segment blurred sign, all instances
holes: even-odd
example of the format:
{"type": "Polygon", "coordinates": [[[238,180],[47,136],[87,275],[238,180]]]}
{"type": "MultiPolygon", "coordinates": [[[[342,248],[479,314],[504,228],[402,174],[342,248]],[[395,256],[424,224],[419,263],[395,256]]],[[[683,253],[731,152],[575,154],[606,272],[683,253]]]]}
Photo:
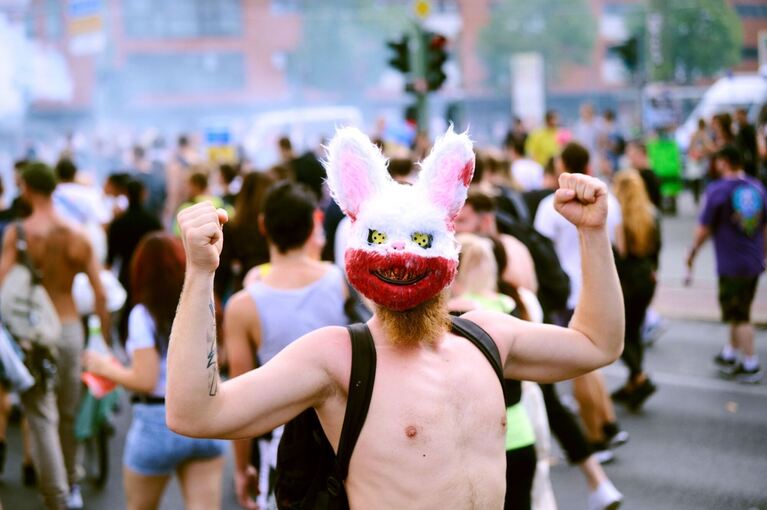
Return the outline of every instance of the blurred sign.
{"type": "Polygon", "coordinates": [[[415,3],[414,9],[417,16],[422,19],[427,18],[431,10],[430,2],[423,0],[417,0],[415,3]]]}
{"type": "Polygon", "coordinates": [[[89,55],[101,52],[104,48],[106,43],[103,22],[103,0],[68,0],[68,22],[69,48],[71,53],[77,55],[89,55]]]}
{"type": "Polygon", "coordinates": [[[545,87],[544,60],[540,53],[517,53],[511,57],[511,90],[513,114],[526,122],[538,123],[542,122],[545,111],[545,87]]]}
{"type": "Polygon", "coordinates": [[[237,161],[237,149],[231,142],[231,134],[228,128],[222,127],[210,128],[205,130],[205,143],[207,147],[207,152],[209,161],[215,163],[233,163],[237,161]]]}

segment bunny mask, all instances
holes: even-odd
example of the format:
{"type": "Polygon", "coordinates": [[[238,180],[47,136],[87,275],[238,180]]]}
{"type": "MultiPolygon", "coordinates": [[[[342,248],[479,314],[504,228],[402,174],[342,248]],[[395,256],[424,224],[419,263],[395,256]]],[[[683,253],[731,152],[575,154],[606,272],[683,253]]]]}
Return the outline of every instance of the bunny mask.
{"type": "Polygon", "coordinates": [[[340,128],[329,144],[326,164],[329,187],[333,197],[353,223],[345,255],[346,270],[350,283],[362,294],[384,308],[396,311],[408,310],[436,296],[454,280],[458,261],[458,246],[455,240],[453,221],[464,203],[474,170],[474,155],[471,142],[466,134],[456,134],[451,127],[435,144],[431,153],[422,163],[418,181],[412,186],[397,183],[388,174],[386,160],[377,147],[356,128],[340,128]]]}

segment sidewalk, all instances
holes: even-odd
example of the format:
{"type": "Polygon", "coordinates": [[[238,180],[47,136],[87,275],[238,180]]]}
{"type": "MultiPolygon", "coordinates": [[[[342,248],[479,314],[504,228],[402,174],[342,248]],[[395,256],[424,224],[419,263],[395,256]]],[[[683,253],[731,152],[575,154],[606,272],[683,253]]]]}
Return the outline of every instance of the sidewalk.
{"type": "MultiPolygon", "coordinates": [[[[716,282],[707,282],[686,288],[680,283],[659,284],[653,303],[655,308],[662,316],[677,319],[712,321],[717,322],[721,320],[721,314],[718,303],[716,282]]],[[[767,293],[762,284],[758,291],[752,307],[751,316],[754,323],[767,326],[767,293]]]]}

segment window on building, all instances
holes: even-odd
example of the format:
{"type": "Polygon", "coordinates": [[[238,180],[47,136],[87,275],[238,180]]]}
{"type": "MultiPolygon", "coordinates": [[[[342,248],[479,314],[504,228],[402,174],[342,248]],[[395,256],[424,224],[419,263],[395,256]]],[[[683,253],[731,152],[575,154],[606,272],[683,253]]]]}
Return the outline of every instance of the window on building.
{"type": "Polygon", "coordinates": [[[747,4],[736,4],[735,9],[738,15],[744,18],[767,18],[767,5],[747,4]]]}
{"type": "Polygon", "coordinates": [[[170,2],[150,0],[133,0],[122,3],[125,32],[129,38],[173,38],[196,37],[218,37],[237,36],[242,33],[242,0],[174,0],[170,2]]]}
{"type": "Polygon", "coordinates": [[[216,53],[197,53],[133,54],[128,57],[126,67],[122,79],[129,95],[154,94],[180,94],[230,92],[244,89],[246,82],[245,60],[243,53],[231,52],[218,52],[216,53]]]}
{"type": "Polygon", "coordinates": [[[742,59],[747,60],[758,60],[758,47],[743,47],[741,50],[742,59]]]}

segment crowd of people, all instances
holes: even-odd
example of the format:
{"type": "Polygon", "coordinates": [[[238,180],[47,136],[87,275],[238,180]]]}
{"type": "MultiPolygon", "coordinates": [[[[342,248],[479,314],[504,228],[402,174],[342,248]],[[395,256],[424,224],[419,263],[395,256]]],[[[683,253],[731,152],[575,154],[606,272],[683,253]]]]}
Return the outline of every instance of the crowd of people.
{"type": "MultiPolygon", "coordinates": [[[[167,428],[165,404],[169,342],[187,264],[177,213],[206,201],[228,213],[209,309],[221,330],[206,333],[220,342],[208,345],[209,393],[215,395],[218,372],[231,379],[269,362],[298,338],[324,326],[342,326],[365,319],[366,302],[346,280],[344,252],[353,235],[350,215],[329,196],[322,149],[297,154],[288,138],[279,139],[280,163],[258,171],[244,162],[207,163],[187,137],[180,136],[176,151],[165,161],[148,158],[148,147],[135,146],[125,167],[107,177],[101,188],[80,178],[76,157],[65,152],[54,165],[20,159],[13,168],[19,195],[0,215],[3,236],[0,270],[1,283],[24,251],[40,274],[62,326],[56,350],[21,343],[35,386],[19,394],[25,430],[24,481],[37,485],[48,509],[83,508],[78,451],[73,428],[82,391],[81,372],[85,371],[115,382],[132,393],[131,422],[125,444],[123,476],[127,509],[157,508],[170,476],[178,475],[186,508],[217,508],[221,503],[225,441],[184,437],[167,428]],[[73,283],[78,272],[87,275],[102,333],[119,357],[85,351],[86,335],[73,283]],[[110,284],[104,272],[111,273],[128,296],[117,306],[110,306],[110,284]]],[[[623,497],[601,467],[615,458],[614,449],[630,439],[616,419],[615,404],[637,413],[658,388],[643,364],[648,332],[659,319],[650,307],[657,283],[663,212],[675,212],[669,185],[686,182],[697,201],[706,187],[704,204],[687,263],[691,267],[701,245],[711,237],[716,247],[723,321],[731,325],[731,337],[715,360],[725,376],[743,382],[759,382],[761,375],[749,313],[760,273],[764,272],[767,196],[759,178],[767,175],[767,129],[751,127],[743,111],[715,116],[710,123],[702,120],[676,177],[655,167],[668,164],[645,141],[624,136],[609,109],[598,119],[592,106],[584,105],[573,129],[561,129],[556,111],[547,111],[543,127],[529,133],[517,118],[501,148],[475,149],[475,167],[466,203],[453,220],[463,252],[447,306],[454,314],[489,309],[527,321],[568,326],[582,296],[582,234],[555,207],[562,174],[594,176],[608,184],[606,224],[623,295],[625,319],[623,361],[628,371],[625,384],[610,390],[598,369],[571,379],[577,411],[562,403],[556,385],[506,380],[506,509],[556,509],[548,473],[550,431],[559,442],[569,461],[581,470],[590,491],[588,509],[617,508],[623,497]]],[[[241,507],[270,508],[282,427],[263,435],[233,439],[234,488],[241,507]]],[[[403,157],[400,149],[378,141],[394,181],[414,185],[419,175],[418,158],[403,157]]],[[[0,405],[0,470],[4,465],[11,389],[5,384],[0,405]]],[[[385,244],[387,232],[371,228],[366,243],[385,244]]],[[[427,248],[433,240],[429,232],[415,232],[411,242],[427,248]]]]}

